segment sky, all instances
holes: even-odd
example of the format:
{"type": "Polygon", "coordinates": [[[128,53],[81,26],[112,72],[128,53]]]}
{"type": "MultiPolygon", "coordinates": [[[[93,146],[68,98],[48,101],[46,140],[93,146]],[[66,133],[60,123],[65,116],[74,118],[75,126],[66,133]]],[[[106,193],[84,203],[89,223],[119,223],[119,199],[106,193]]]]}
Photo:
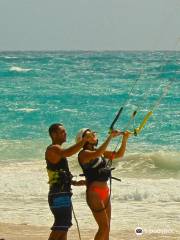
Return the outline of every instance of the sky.
{"type": "Polygon", "coordinates": [[[13,50],[100,50],[98,51],[107,50],[180,50],[180,0],[0,0],[0,51],[13,50]]]}

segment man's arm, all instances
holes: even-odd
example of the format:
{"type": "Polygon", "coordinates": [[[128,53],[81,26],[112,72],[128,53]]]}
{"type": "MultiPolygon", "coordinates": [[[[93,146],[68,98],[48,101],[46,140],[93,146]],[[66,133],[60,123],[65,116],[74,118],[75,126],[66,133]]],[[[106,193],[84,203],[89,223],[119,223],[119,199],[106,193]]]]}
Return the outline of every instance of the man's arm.
{"type": "Polygon", "coordinates": [[[85,137],[84,139],[83,139],[79,142],[65,149],[64,149],[59,145],[54,145],[48,148],[46,152],[46,159],[50,162],[55,164],[59,162],[61,159],[61,158],[65,157],[69,157],[73,155],[79,151],[83,146],[87,140],[85,137]]]}
{"type": "Polygon", "coordinates": [[[76,181],[73,180],[72,182],[71,180],[71,184],[75,186],[85,186],[86,184],[86,180],[82,180],[76,181]]]}

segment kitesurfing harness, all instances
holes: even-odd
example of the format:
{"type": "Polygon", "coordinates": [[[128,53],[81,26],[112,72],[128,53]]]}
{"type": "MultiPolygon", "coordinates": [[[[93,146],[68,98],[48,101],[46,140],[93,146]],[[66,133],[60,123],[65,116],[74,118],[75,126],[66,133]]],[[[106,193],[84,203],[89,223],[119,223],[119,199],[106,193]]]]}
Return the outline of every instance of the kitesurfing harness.
{"type": "Polygon", "coordinates": [[[79,162],[80,165],[82,169],[88,185],[92,182],[95,181],[108,181],[108,180],[110,176],[111,169],[107,167],[107,160],[103,157],[99,157],[93,160],[89,163],[83,164],[79,162]]]}
{"type": "Polygon", "coordinates": [[[99,209],[92,209],[92,207],[90,207],[93,212],[99,212],[105,210],[107,207],[111,198],[112,183],[112,179],[119,181],[121,181],[122,180],[114,177],[113,177],[111,172],[115,169],[111,167],[112,164],[113,163],[102,156],[93,160],[89,163],[85,164],[80,163],[80,160],[79,163],[83,171],[83,174],[80,174],[80,176],[85,176],[87,183],[87,188],[89,188],[92,182],[97,181],[104,182],[108,182],[106,181],[110,180],[110,188],[109,186],[110,191],[109,195],[108,200],[105,206],[99,209]]]}
{"type": "Polygon", "coordinates": [[[69,168],[68,163],[66,158],[62,158],[58,163],[54,164],[50,163],[47,159],[46,161],[47,165],[47,171],[49,179],[48,184],[49,182],[50,188],[57,187],[58,187],[60,192],[67,192],[71,191],[71,185],[72,177],[73,177],[69,170],[69,168]]]}

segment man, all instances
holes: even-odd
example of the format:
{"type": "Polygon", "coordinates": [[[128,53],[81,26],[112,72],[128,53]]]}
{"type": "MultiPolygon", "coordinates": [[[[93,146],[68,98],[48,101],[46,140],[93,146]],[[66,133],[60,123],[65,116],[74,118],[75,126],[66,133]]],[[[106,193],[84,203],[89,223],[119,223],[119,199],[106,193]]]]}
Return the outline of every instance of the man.
{"type": "Polygon", "coordinates": [[[72,224],[71,222],[72,218],[72,207],[71,198],[72,194],[71,189],[71,184],[78,186],[85,185],[85,180],[77,181],[72,181],[72,176],[69,170],[67,158],[75,154],[81,149],[88,139],[89,138],[84,138],[79,142],[67,148],[62,147],[63,143],[66,142],[66,135],[67,137],[66,131],[63,125],[59,123],[54,123],[49,128],[49,134],[52,141],[52,144],[48,146],[45,153],[45,157],[47,165],[47,170],[49,179],[49,183],[50,187],[49,189],[48,200],[50,208],[54,216],[55,221],[51,229],[51,233],[48,240],[67,240],[67,234],[68,230],[72,224]]]}

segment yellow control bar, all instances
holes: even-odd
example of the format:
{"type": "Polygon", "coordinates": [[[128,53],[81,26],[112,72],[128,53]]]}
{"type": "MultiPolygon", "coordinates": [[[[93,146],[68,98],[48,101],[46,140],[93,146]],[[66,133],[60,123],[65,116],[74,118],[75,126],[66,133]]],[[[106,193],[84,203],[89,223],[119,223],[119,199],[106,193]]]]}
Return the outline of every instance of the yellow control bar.
{"type": "Polygon", "coordinates": [[[134,129],[134,135],[135,135],[139,134],[142,129],[145,125],[148,120],[153,113],[151,110],[150,112],[148,112],[141,123],[139,127],[134,129]]]}

